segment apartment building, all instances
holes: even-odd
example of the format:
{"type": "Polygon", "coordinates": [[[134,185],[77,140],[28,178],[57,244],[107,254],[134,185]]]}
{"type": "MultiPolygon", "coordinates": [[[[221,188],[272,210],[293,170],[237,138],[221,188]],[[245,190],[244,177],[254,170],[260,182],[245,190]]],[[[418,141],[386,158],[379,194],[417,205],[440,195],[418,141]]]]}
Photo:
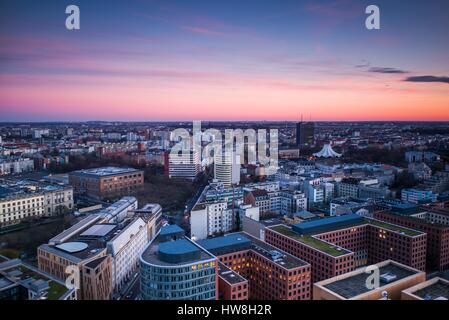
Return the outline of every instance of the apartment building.
{"type": "Polygon", "coordinates": [[[291,216],[295,213],[303,210],[307,210],[307,199],[304,193],[298,191],[286,190],[266,191],[268,190],[255,188],[246,193],[244,200],[246,204],[251,204],[254,206],[259,207],[260,213],[265,213],[269,212],[276,213],[280,215],[287,215],[291,216]]]}
{"type": "Polygon", "coordinates": [[[239,214],[238,208],[228,207],[227,201],[215,201],[211,202],[198,203],[191,209],[190,217],[191,235],[192,239],[204,239],[210,236],[234,230],[236,227],[236,220],[235,216],[239,214]]]}
{"type": "Polygon", "coordinates": [[[11,157],[7,157],[9,158],[0,158],[0,176],[4,175],[17,174],[34,171],[34,160],[29,158],[11,157]]]}

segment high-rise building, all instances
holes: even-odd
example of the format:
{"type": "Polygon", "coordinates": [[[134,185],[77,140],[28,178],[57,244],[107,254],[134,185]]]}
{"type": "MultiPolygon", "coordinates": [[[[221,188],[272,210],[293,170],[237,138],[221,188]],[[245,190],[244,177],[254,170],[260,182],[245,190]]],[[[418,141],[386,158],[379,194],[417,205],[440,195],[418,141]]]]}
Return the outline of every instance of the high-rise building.
{"type": "Polygon", "coordinates": [[[311,122],[298,122],[296,126],[296,145],[299,146],[310,146],[314,145],[315,123],[311,122]]]}
{"type": "Polygon", "coordinates": [[[226,187],[230,187],[231,185],[235,185],[239,184],[240,180],[240,163],[239,156],[234,153],[223,152],[222,156],[216,156],[214,160],[214,179],[221,183],[226,187]]]}
{"type": "Polygon", "coordinates": [[[193,181],[202,170],[201,160],[201,156],[200,152],[194,150],[187,153],[181,153],[176,155],[168,152],[165,162],[168,160],[168,166],[166,163],[166,169],[168,173],[169,178],[177,178],[191,180],[193,181]]]}

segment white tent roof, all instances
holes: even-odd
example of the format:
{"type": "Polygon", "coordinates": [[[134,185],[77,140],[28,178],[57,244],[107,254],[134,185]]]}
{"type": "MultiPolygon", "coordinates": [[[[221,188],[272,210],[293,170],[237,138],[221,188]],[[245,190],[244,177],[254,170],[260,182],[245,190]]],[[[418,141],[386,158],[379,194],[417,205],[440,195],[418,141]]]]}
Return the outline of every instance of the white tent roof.
{"type": "Polygon", "coordinates": [[[331,158],[336,157],[340,157],[343,155],[338,153],[333,150],[330,144],[325,144],[320,152],[312,154],[317,157],[331,158]]]}

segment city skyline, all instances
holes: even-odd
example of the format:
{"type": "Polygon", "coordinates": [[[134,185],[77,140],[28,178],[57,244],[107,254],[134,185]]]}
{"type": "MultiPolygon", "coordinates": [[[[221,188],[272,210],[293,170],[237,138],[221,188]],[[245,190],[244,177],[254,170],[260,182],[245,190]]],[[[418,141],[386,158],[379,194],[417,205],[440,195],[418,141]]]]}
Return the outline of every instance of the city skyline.
{"type": "Polygon", "coordinates": [[[133,121],[182,121],[199,120],[222,121],[243,120],[298,121],[302,113],[307,121],[311,114],[313,121],[449,121],[449,63],[447,56],[449,45],[447,39],[449,3],[445,1],[396,3],[376,1],[381,11],[381,30],[366,30],[365,25],[367,1],[334,0],[330,1],[268,1],[261,3],[254,1],[221,3],[208,1],[136,1],[131,4],[124,4],[117,1],[78,1],[81,13],[81,30],[69,31],[65,29],[65,3],[20,1],[0,4],[2,14],[0,44],[0,108],[2,121],[133,121]]]}

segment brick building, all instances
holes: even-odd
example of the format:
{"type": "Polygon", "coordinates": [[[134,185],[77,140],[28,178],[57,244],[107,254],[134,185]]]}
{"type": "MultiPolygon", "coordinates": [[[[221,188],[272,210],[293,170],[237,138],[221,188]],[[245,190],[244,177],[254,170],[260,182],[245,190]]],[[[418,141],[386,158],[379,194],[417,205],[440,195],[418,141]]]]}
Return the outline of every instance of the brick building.
{"type": "Polygon", "coordinates": [[[278,249],[243,232],[240,232],[221,237],[198,241],[198,244],[216,256],[219,261],[248,281],[249,285],[249,299],[254,300],[311,300],[311,269],[310,264],[283,252],[278,249]]]}
{"type": "Polygon", "coordinates": [[[249,287],[248,280],[243,277],[236,272],[229,268],[225,265],[219,261],[218,266],[218,276],[219,298],[221,300],[248,300],[249,292],[249,287]]]}
{"type": "Polygon", "coordinates": [[[391,259],[421,270],[425,270],[426,240],[426,234],[422,232],[405,228],[373,219],[366,219],[355,214],[328,218],[298,224],[291,227],[280,225],[268,227],[265,232],[265,241],[285,251],[310,263],[312,267],[312,278],[314,282],[320,281],[352,271],[359,266],[376,263],[380,261],[391,259]]]}
{"type": "Polygon", "coordinates": [[[72,186],[76,194],[83,194],[98,199],[113,198],[131,194],[142,189],[144,182],[144,176],[143,171],[129,168],[102,167],[104,168],[99,168],[76,171],[69,173],[69,182],[72,186]]]}
{"type": "Polygon", "coordinates": [[[449,225],[445,225],[437,222],[431,218],[439,211],[436,209],[425,210],[423,209],[419,210],[413,214],[409,214],[399,211],[393,209],[392,211],[378,211],[374,213],[374,217],[380,220],[425,232],[427,235],[427,262],[426,266],[428,270],[437,270],[441,271],[449,268],[449,225]]]}

